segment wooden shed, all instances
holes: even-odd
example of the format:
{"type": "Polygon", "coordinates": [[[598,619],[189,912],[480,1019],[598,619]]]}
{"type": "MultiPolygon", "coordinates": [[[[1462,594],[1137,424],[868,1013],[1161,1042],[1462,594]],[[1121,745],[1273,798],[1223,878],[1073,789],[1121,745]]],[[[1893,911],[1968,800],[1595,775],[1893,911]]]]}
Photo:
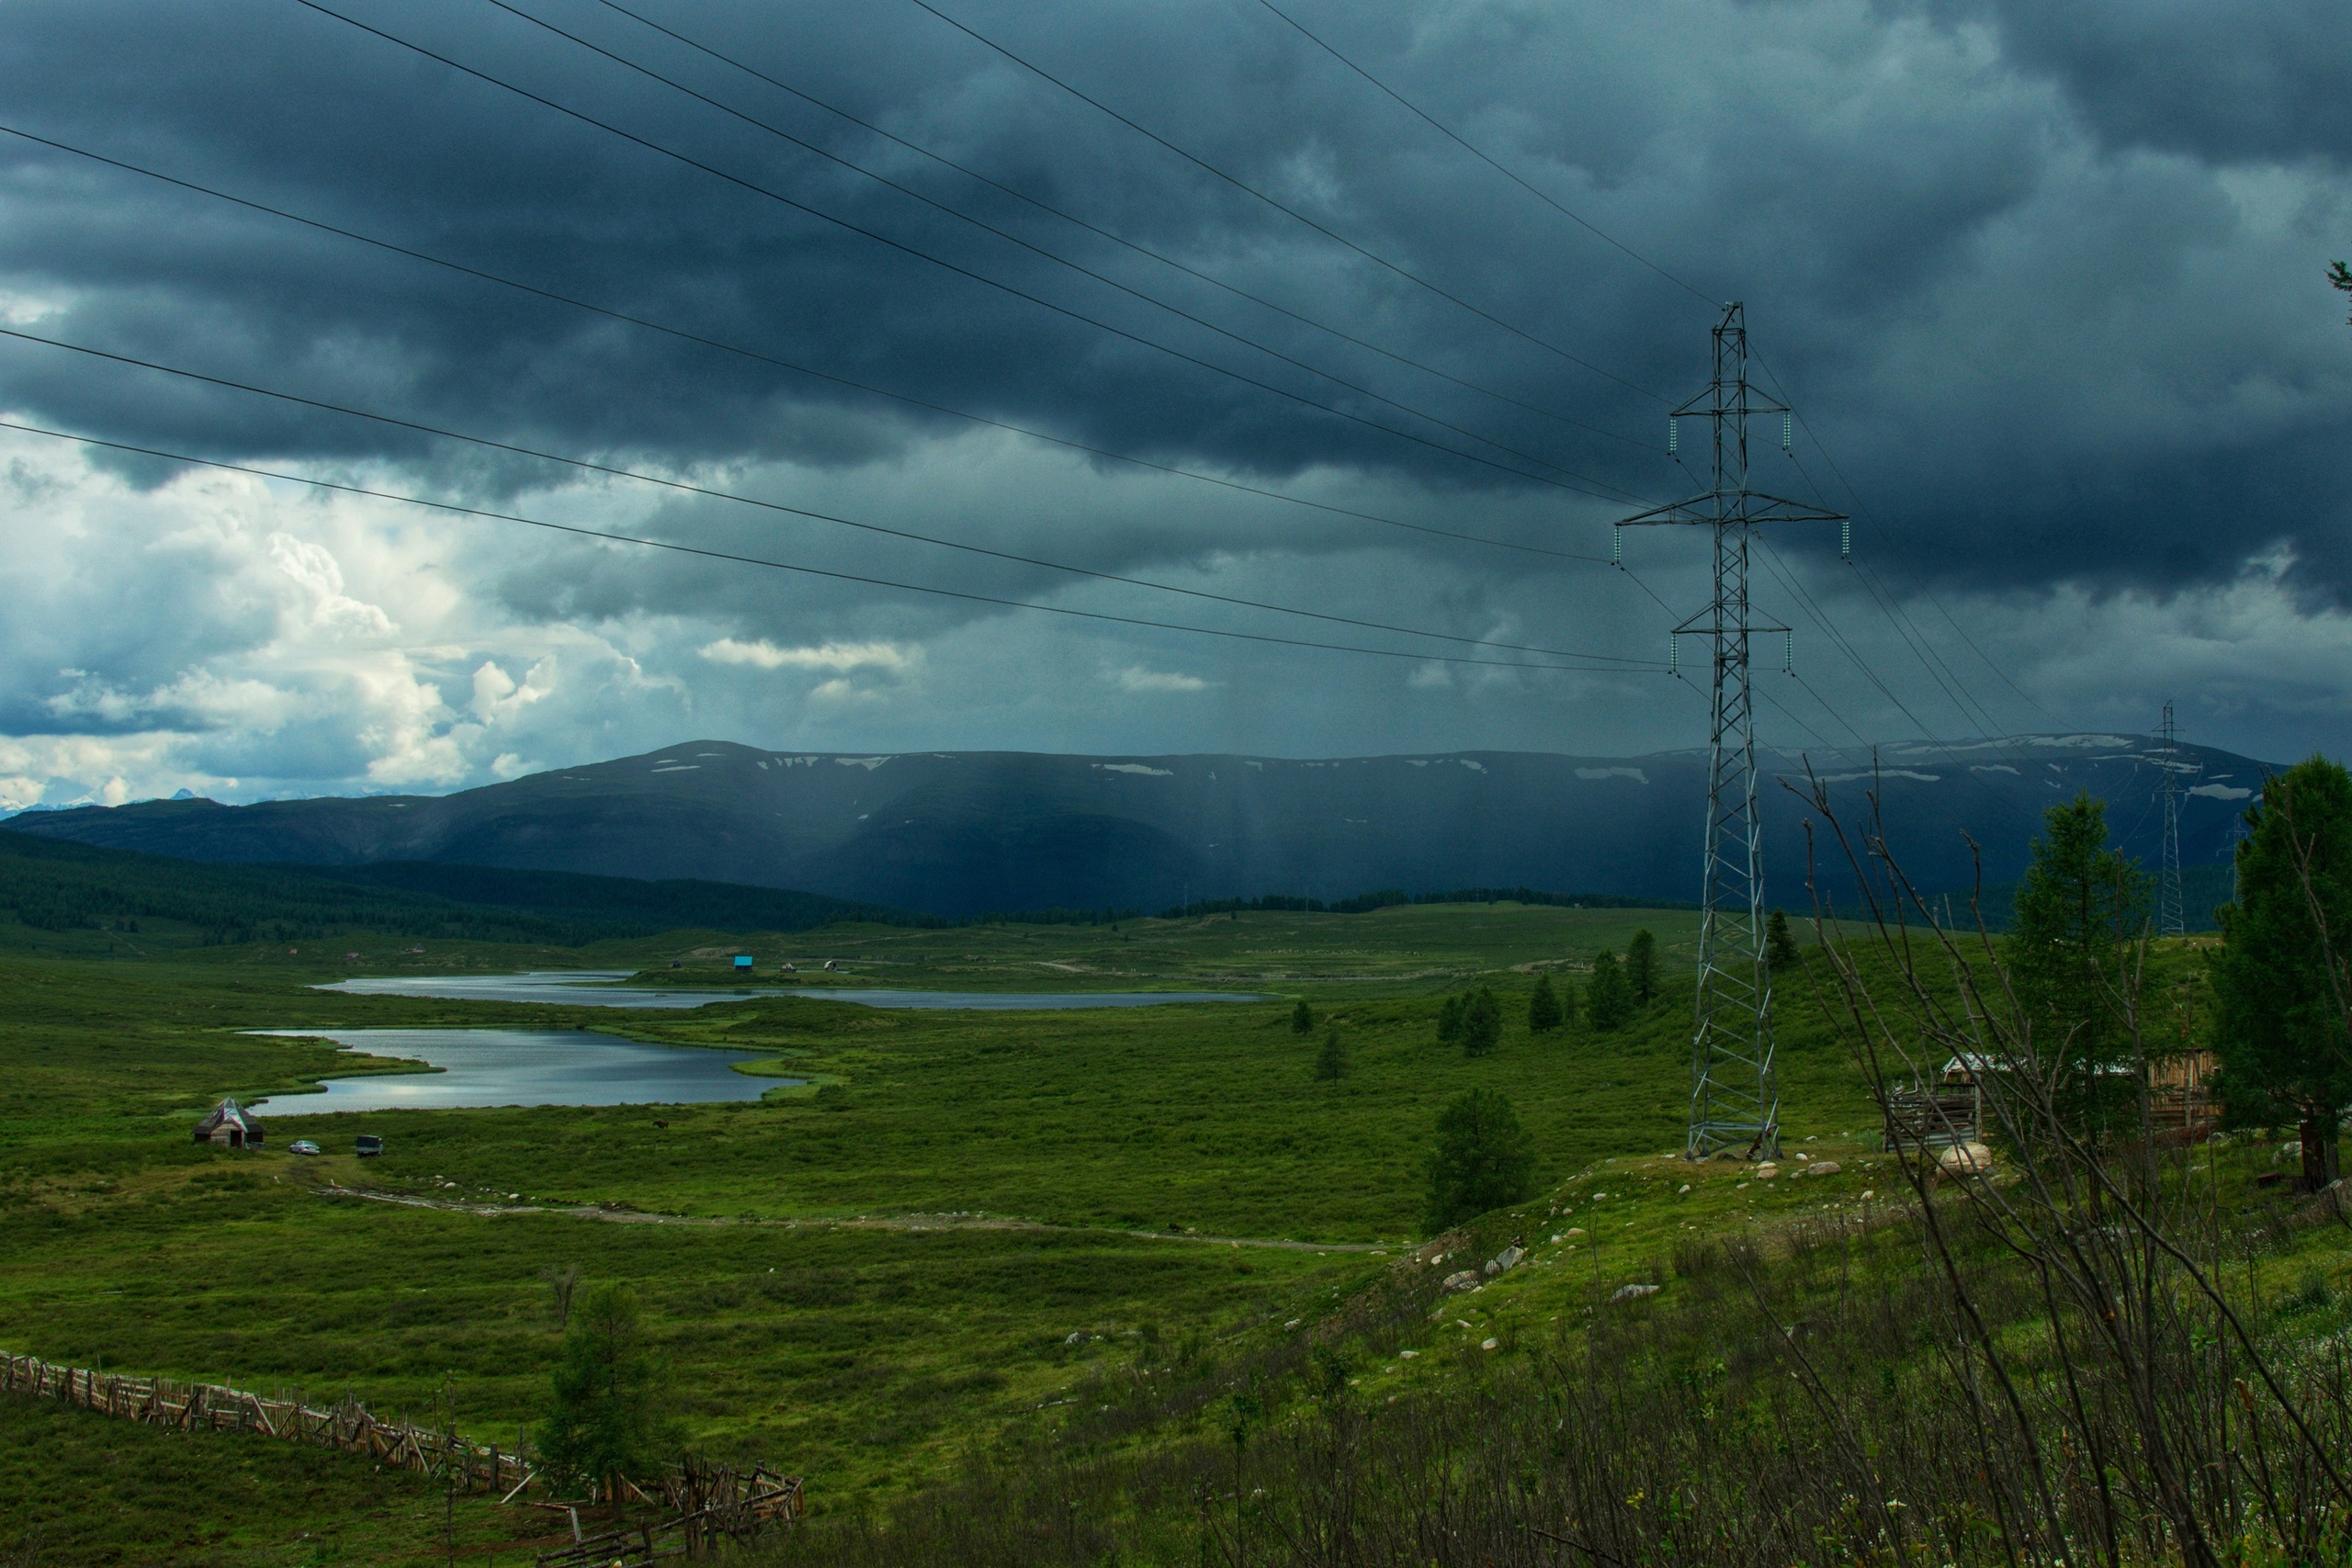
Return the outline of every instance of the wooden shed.
{"type": "Polygon", "coordinates": [[[193,1135],[194,1142],[231,1147],[260,1147],[265,1142],[264,1131],[258,1120],[241,1108],[232,1098],[224,1098],[218,1107],[196,1125],[193,1135]]]}

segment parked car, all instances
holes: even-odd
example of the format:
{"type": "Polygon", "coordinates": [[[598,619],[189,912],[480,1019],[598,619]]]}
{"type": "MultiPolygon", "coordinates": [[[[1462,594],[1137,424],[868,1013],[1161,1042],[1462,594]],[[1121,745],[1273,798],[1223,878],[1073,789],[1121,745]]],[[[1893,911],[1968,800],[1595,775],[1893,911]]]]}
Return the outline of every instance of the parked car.
{"type": "Polygon", "coordinates": [[[383,1151],[383,1139],[378,1134],[359,1134],[356,1141],[356,1155],[361,1158],[379,1156],[383,1151]]]}
{"type": "Polygon", "coordinates": [[[296,1139],[288,1146],[289,1152],[298,1156],[319,1156],[322,1152],[321,1147],[315,1142],[306,1139],[296,1139]]]}

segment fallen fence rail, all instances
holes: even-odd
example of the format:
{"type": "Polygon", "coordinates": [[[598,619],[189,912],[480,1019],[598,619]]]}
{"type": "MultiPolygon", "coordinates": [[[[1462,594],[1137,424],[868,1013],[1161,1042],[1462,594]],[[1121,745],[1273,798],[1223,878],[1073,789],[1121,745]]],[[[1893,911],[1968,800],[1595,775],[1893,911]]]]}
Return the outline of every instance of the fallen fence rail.
{"type": "Polygon", "coordinates": [[[452,1432],[381,1419],[349,1396],[322,1409],[295,1399],[275,1399],[224,1385],[127,1376],[0,1352],[0,1390],[49,1397],[98,1413],[181,1430],[250,1431],[364,1456],[380,1464],[424,1473],[463,1492],[511,1493],[531,1479],[526,1453],[472,1442],[452,1432]]]}
{"type": "MultiPolygon", "coordinates": [[[[625,1525],[537,1555],[537,1568],[640,1568],[672,1557],[708,1557],[722,1540],[743,1540],[775,1524],[792,1524],[803,1515],[802,1483],[761,1466],[744,1472],[688,1459],[663,1480],[661,1494],[674,1516],[657,1522],[625,1525]]],[[[566,1508],[577,1532],[577,1509],[566,1508]]]]}

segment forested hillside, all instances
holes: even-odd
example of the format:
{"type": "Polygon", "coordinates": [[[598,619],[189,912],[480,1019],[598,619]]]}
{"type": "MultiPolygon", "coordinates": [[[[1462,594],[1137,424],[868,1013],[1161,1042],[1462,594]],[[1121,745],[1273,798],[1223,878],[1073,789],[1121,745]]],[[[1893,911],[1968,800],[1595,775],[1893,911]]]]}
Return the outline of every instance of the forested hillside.
{"type": "Polygon", "coordinates": [[[316,940],[336,933],[570,945],[685,928],[728,931],[799,931],[847,919],[906,924],[913,918],[893,909],[790,891],[690,881],[655,882],[456,865],[394,863],[323,871],[293,866],[213,864],[0,832],[0,910],[23,926],[48,932],[102,931],[177,938],[208,946],[257,941],[316,940]]]}

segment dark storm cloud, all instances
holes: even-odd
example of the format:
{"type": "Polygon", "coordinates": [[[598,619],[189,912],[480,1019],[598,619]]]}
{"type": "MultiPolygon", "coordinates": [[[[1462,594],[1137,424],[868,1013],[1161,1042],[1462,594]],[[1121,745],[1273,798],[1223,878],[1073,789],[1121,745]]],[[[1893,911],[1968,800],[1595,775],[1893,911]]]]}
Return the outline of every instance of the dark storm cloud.
{"type": "MultiPolygon", "coordinates": [[[[12,124],[846,378],[1123,452],[1281,478],[1320,464],[1386,476],[1406,494],[1538,496],[1496,524],[1531,536],[1546,513],[1595,523],[1629,504],[1577,495],[1586,482],[1653,500],[1694,487],[1663,457],[1664,409],[1702,379],[1709,306],[1542,209],[1250,5],[964,6],[972,23],[1337,231],[1623,379],[1611,380],[1432,295],[1079,105],[909,5],[746,10],[663,2],[648,14],[832,103],[1218,277],[1494,391],[1611,433],[1600,435],[1405,367],[1083,233],[679,47],[587,0],[537,5],[548,19],[1117,281],[1331,374],[1321,377],[1080,275],[689,100],[476,0],[351,7],[361,18],[898,243],[899,250],[616,139],[284,0],[196,8],[97,3],[17,15],[0,81],[12,124]],[[1075,318],[1081,316],[1280,389],[1252,387],[1075,318]],[[909,254],[921,251],[1062,308],[1050,310],[909,254]]],[[[2320,270],[2343,214],[2325,190],[2264,232],[2215,184],[2220,165],[2340,154],[2345,25],[2333,11],[2229,25],[2222,6],[2014,6],[1989,12],[2000,43],[1833,7],[1330,7],[1299,12],[1393,83],[1705,292],[1748,298],[1761,345],[1863,493],[1929,574],[1976,584],[2180,587],[2228,579],[2250,553],[2289,542],[2304,592],[2334,597],[2352,577],[2332,457],[2346,435],[2344,357],[2320,270]]],[[[27,296],[68,299],[37,331],[500,438],[662,463],[788,458],[840,469],[968,425],[577,311],[20,144],[10,145],[0,265],[27,296]]],[[[496,494],[552,479],[531,464],[451,450],[427,437],[10,344],[0,347],[0,401],[73,428],[227,456],[397,460],[430,485],[496,494]]],[[[1231,547],[1229,525],[1159,539],[1073,521],[1047,543],[1114,564],[1231,547]]],[[[648,600],[658,573],[539,592],[544,610],[648,600]]],[[[1818,458],[1772,469],[1777,488],[1835,487],[1818,458]]],[[[1008,495],[969,530],[1017,529],[1025,508],[1008,495]]]]}
{"type": "Polygon", "coordinates": [[[2352,159],[2352,10],[2325,0],[2249,6],[2221,0],[2099,0],[2056,6],[2027,0],[2001,0],[1993,7],[2011,58],[2057,77],[2108,141],[2227,161],[2324,159],[2340,164],[2352,159]]]}

